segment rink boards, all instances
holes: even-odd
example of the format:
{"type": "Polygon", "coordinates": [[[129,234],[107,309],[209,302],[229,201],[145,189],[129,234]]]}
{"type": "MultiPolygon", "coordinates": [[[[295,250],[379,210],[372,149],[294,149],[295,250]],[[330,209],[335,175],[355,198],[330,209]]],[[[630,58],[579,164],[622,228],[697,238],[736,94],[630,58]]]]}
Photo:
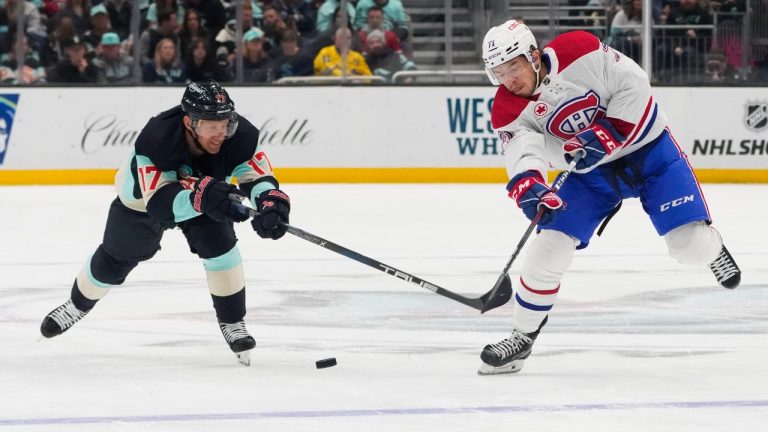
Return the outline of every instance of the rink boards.
{"type": "MultiPolygon", "coordinates": [[[[490,109],[495,91],[489,87],[230,87],[238,112],[261,129],[260,145],[265,149],[282,182],[321,183],[330,182],[417,183],[440,182],[482,183],[506,181],[501,145],[490,124],[490,109]]],[[[0,184],[107,184],[113,181],[115,170],[130,153],[133,143],[149,117],[178,103],[182,88],[128,87],[120,88],[8,88],[0,93],[0,184]]],[[[701,182],[768,182],[768,93],[762,88],[654,88],[654,98],[667,113],[673,135],[689,157],[701,182]]]]}

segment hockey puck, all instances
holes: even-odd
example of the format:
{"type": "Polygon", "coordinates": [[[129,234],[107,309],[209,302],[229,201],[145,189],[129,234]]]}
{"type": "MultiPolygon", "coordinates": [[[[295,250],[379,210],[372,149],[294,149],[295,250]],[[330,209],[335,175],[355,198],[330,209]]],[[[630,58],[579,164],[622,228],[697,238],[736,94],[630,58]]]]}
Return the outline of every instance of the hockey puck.
{"type": "Polygon", "coordinates": [[[326,358],[328,359],[324,359],[316,361],[316,368],[318,369],[331,367],[337,365],[337,363],[336,358],[326,358]]]}

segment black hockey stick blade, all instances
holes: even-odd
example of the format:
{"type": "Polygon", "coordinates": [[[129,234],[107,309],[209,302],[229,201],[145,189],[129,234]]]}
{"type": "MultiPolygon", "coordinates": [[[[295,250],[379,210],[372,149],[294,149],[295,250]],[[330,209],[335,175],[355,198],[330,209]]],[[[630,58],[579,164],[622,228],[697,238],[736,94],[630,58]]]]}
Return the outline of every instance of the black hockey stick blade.
{"type": "Polygon", "coordinates": [[[481,314],[505,304],[510,300],[512,293],[512,283],[509,274],[505,273],[500,276],[492,289],[487,293],[481,297],[483,305],[481,310],[481,314]]]}

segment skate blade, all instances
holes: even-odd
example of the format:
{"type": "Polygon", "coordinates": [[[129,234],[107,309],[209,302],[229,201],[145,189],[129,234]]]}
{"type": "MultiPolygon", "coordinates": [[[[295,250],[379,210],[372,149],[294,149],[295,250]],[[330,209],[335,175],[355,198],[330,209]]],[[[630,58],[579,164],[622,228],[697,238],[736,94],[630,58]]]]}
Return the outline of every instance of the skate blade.
{"type": "Polygon", "coordinates": [[[496,367],[488,365],[482,362],[480,366],[477,371],[477,374],[483,376],[505,374],[518,373],[522,368],[525,360],[517,360],[511,362],[508,364],[500,367],[496,367]]]}
{"type": "Polygon", "coordinates": [[[237,359],[239,363],[245,366],[250,366],[250,351],[242,351],[244,352],[235,353],[237,359]]]}

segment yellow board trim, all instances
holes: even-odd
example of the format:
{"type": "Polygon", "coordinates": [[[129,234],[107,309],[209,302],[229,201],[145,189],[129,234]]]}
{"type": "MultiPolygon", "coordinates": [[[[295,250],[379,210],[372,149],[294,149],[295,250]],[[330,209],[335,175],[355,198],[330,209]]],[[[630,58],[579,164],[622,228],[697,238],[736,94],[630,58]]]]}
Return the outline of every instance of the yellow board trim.
{"type": "MultiPolygon", "coordinates": [[[[277,168],[275,174],[281,183],[506,183],[508,179],[504,168],[277,168]]],[[[115,169],[85,169],[81,170],[0,170],[0,185],[72,185],[95,184],[112,184],[116,173],[115,169]]],[[[768,183],[768,170],[732,169],[699,169],[695,171],[700,183],[768,183]]],[[[554,178],[555,173],[549,173],[549,181],[554,178]]]]}

